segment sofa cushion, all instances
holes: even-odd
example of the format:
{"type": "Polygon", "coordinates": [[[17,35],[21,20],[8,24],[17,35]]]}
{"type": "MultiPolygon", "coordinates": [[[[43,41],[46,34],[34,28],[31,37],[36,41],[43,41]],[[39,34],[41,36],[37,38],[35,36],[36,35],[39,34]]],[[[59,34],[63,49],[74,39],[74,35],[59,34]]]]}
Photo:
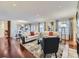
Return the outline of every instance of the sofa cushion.
{"type": "Polygon", "coordinates": [[[49,36],[53,36],[53,32],[49,32],[49,36]]]}
{"type": "Polygon", "coordinates": [[[34,32],[30,32],[31,36],[34,36],[34,32]]]}

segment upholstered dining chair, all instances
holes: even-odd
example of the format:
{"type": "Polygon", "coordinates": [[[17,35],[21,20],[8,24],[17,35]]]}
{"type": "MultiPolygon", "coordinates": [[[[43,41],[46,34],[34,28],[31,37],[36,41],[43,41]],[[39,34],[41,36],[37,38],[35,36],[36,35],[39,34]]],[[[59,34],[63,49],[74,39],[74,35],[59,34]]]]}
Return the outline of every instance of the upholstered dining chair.
{"type": "Polygon", "coordinates": [[[42,38],[44,39],[40,41],[44,54],[44,57],[46,57],[46,54],[53,53],[55,53],[55,57],[57,58],[57,53],[59,45],[59,42],[60,38],[58,37],[49,37],[47,38],[42,38]]]}

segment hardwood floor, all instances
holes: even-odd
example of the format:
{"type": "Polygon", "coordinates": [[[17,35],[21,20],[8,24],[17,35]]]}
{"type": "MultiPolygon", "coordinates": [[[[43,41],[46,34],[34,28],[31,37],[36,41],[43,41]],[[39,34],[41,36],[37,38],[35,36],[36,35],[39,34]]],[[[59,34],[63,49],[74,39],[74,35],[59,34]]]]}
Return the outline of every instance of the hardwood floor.
{"type": "Polygon", "coordinates": [[[27,50],[21,45],[19,45],[21,44],[16,41],[12,39],[10,41],[10,45],[8,45],[8,43],[7,39],[3,38],[0,38],[0,57],[2,58],[6,57],[7,58],[35,58],[35,56],[27,50]]]}
{"type": "MultiPolygon", "coordinates": [[[[4,38],[0,38],[0,57],[2,58],[6,57],[7,58],[35,58],[35,56],[24,47],[18,42],[13,39],[10,40],[10,45],[8,45],[8,40],[4,38]]],[[[75,49],[77,48],[77,45],[74,43],[76,42],[65,40],[62,42],[65,44],[69,44],[69,47],[75,49]]]]}
{"type": "Polygon", "coordinates": [[[63,40],[61,41],[65,44],[69,44],[69,46],[70,48],[75,49],[77,48],[77,43],[72,40],[63,40]]]}
{"type": "Polygon", "coordinates": [[[75,49],[77,49],[77,43],[73,41],[69,41],[69,47],[75,49]]]}
{"type": "Polygon", "coordinates": [[[26,48],[21,45],[20,46],[22,47],[20,47],[24,56],[27,58],[35,58],[35,56],[27,50],[26,49],[26,48]]]}

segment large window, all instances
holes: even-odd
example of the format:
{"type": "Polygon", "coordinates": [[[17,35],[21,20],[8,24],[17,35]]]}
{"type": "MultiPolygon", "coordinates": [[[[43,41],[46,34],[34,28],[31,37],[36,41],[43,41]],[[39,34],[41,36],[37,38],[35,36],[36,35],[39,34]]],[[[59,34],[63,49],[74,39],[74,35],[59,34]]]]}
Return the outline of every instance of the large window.
{"type": "Polygon", "coordinates": [[[40,32],[44,32],[45,27],[44,26],[44,22],[39,24],[40,32]]]}
{"type": "Polygon", "coordinates": [[[63,38],[68,39],[69,37],[70,25],[69,20],[60,20],[62,21],[58,21],[58,32],[60,33],[60,37],[63,38]]]}
{"type": "Polygon", "coordinates": [[[30,32],[31,28],[29,27],[32,25],[28,24],[25,26],[25,32],[30,32]]]}
{"type": "Polygon", "coordinates": [[[17,27],[17,33],[18,33],[22,34],[24,31],[24,24],[18,24],[17,27]]]}
{"type": "Polygon", "coordinates": [[[31,32],[35,32],[35,24],[31,24],[31,32]]]}

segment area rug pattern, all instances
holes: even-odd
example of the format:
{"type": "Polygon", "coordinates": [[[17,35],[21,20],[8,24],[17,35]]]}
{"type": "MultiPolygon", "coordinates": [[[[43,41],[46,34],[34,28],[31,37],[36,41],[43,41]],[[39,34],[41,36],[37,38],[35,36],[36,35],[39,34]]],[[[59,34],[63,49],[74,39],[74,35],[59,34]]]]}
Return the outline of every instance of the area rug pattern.
{"type": "MultiPolygon", "coordinates": [[[[32,53],[35,55],[33,56],[36,56],[38,58],[43,58],[44,54],[43,55],[43,50],[41,49],[41,45],[39,44],[38,46],[37,41],[38,40],[28,43],[24,44],[23,46],[27,49],[32,53]]],[[[63,50],[64,46],[65,45],[60,43],[59,46],[58,52],[57,53],[57,57],[60,58],[62,57],[63,50]]],[[[52,54],[48,54],[47,53],[46,58],[55,58],[55,54],[53,53],[52,54]]]]}
{"type": "Polygon", "coordinates": [[[69,48],[68,58],[78,58],[77,51],[76,49],[69,48]]]}

